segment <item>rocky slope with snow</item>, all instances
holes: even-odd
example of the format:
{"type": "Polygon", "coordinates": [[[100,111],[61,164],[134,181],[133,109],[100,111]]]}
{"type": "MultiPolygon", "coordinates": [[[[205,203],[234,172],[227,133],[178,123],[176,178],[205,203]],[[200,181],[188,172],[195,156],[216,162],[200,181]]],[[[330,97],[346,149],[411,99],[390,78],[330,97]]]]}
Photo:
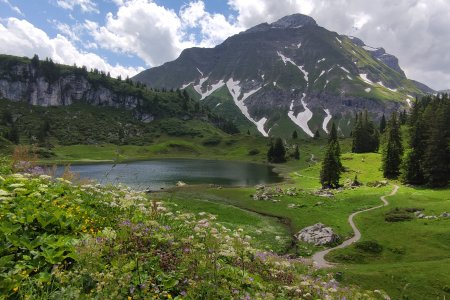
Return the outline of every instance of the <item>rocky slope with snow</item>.
{"type": "Polygon", "coordinates": [[[429,92],[407,79],[395,56],[389,54],[382,48],[371,48],[357,38],[340,35],[317,25],[314,19],[304,15],[297,14],[285,17],[271,24],[264,23],[231,37],[214,48],[193,48],[184,50],[175,61],[144,71],[132,79],[159,88],[179,88],[186,89],[200,101],[204,101],[213,111],[235,121],[242,131],[248,129],[266,136],[289,136],[293,130],[300,128],[303,136],[312,136],[317,129],[324,135],[334,121],[337,125],[342,135],[349,135],[354,113],[367,108],[375,118],[407,106],[414,97],[429,92]]]}

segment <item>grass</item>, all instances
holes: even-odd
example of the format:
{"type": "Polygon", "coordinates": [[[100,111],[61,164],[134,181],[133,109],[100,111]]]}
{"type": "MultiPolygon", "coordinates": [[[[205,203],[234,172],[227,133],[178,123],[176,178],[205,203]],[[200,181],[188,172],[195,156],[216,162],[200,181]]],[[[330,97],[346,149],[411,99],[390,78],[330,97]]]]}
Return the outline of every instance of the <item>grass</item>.
{"type": "MultiPolygon", "coordinates": [[[[391,203],[388,207],[357,216],[355,221],[362,234],[362,241],[375,241],[383,250],[379,253],[368,252],[354,246],[346,249],[333,251],[328,258],[340,264],[333,272],[341,272],[343,283],[359,285],[366,289],[384,289],[395,299],[423,299],[430,298],[443,299],[448,294],[450,251],[449,220],[415,220],[395,223],[384,221],[385,213],[395,207],[415,207],[424,208],[425,215],[439,215],[450,208],[449,190],[433,190],[401,186],[397,195],[389,198],[391,203]]],[[[289,249],[292,234],[305,227],[320,222],[330,226],[345,239],[353,235],[346,218],[353,212],[380,204],[379,196],[390,193],[392,186],[376,188],[366,186],[352,190],[345,190],[330,198],[322,198],[311,193],[319,188],[318,179],[320,164],[310,162],[311,153],[320,161],[323,145],[320,141],[302,146],[302,159],[298,162],[290,162],[277,169],[288,177],[286,182],[278,186],[283,188],[294,187],[301,189],[298,196],[287,196],[277,197],[280,202],[252,200],[250,196],[255,192],[255,188],[230,188],[216,189],[200,187],[193,187],[189,189],[177,189],[173,192],[171,201],[179,205],[182,210],[204,211],[219,215],[218,219],[226,223],[262,231],[262,234],[253,236],[257,243],[264,246],[272,241],[275,234],[281,237],[276,242],[272,242],[272,250],[286,249],[306,257],[319,249],[302,243],[295,249],[289,249]],[[246,225],[242,223],[245,217],[252,221],[246,225]],[[289,208],[288,204],[297,204],[299,208],[289,208]],[[277,247],[280,241],[285,243],[284,247],[277,247]],[[273,218],[278,217],[278,226],[273,218]],[[270,220],[272,226],[264,224],[270,220]],[[261,221],[269,216],[269,220],[261,221]]],[[[358,154],[344,153],[341,159],[347,170],[342,177],[341,182],[352,180],[356,174],[360,182],[366,183],[383,180],[380,168],[380,153],[358,154]]],[[[349,148],[348,141],[342,141],[343,152],[349,148]]]]}
{"type": "Polygon", "coordinates": [[[390,293],[394,298],[421,299],[429,298],[442,299],[448,294],[448,285],[450,281],[449,267],[450,263],[450,235],[449,226],[450,220],[446,219],[428,220],[417,219],[401,222],[385,222],[384,217],[385,213],[394,207],[417,207],[424,208],[425,215],[439,215],[450,208],[449,190],[431,190],[414,188],[402,186],[397,195],[390,198],[391,206],[366,214],[357,217],[356,221],[363,234],[363,240],[375,240],[383,246],[384,250],[380,255],[373,257],[352,247],[332,252],[329,257],[332,261],[343,262],[356,258],[362,263],[356,264],[347,263],[339,269],[344,273],[344,281],[356,283],[364,287],[369,288],[381,283],[390,293]]]}

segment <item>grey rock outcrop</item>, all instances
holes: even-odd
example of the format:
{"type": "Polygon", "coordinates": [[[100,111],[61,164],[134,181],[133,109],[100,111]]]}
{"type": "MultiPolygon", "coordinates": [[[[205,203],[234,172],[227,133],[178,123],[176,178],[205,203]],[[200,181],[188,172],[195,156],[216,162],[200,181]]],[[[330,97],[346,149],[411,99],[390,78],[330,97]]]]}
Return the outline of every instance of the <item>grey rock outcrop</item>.
{"type": "Polygon", "coordinates": [[[335,234],[331,227],[326,227],[323,223],[318,223],[311,226],[304,228],[295,236],[298,240],[313,244],[317,246],[320,246],[334,243],[339,241],[339,235],[335,234]]]}
{"type": "MultiPolygon", "coordinates": [[[[100,84],[93,85],[84,75],[78,74],[72,74],[62,75],[54,81],[49,80],[43,76],[39,75],[36,69],[30,64],[23,63],[15,66],[4,72],[0,72],[0,98],[2,98],[16,102],[24,102],[32,105],[48,107],[51,106],[67,106],[77,102],[83,102],[97,106],[107,106],[131,110],[137,107],[142,99],[129,95],[119,94],[108,88],[100,84]]],[[[155,117],[148,113],[135,113],[136,118],[145,122],[151,122],[155,117]]]]}

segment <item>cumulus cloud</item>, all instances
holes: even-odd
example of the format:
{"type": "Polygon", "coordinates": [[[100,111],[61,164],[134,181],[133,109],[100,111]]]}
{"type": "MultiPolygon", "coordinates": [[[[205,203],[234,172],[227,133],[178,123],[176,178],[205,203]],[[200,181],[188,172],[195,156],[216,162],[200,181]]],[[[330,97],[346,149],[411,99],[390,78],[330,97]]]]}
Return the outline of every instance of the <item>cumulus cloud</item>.
{"type": "Polygon", "coordinates": [[[90,12],[99,13],[99,9],[98,11],[97,6],[92,0],[57,0],[56,3],[58,6],[64,9],[72,10],[77,6],[79,6],[82,12],[90,12]]]}
{"type": "Polygon", "coordinates": [[[424,82],[437,89],[449,88],[450,84],[450,75],[448,71],[450,67],[450,39],[448,39],[450,24],[450,1],[442,0],[433,1],[425,0],[381,0],[371,1],[349,0],[280,0],[276,1],[268,0],[228,0],[230,7],[237,12],[237,20],[242,27],[249,27],[264,22],[270,22],[289,14],[298,13],[307,14],[315,18],[319,25],[342,34],[354,35],[364,40],[367,44],[378,47],[382,46],[389,52],[397,56],[400,60],[400,64],[409,77],[424,82]]]}
{"type": "Polygon", "coordinates": [[[181,31],[181,21],[177,14],[172,10],[167,9],[150,1],[142,0],[133,0],[126,2],[118,8],[117,14],[108,13],[106,17],[106,22],[105,26],[100,26],[96,23],[91,21],[86,21],[86,27],[99,45],[104,48],[117,52],[134,54],[140,57],[148,64],[154,66],[173,59],[179,54],[181,50],[192,45],[189,41],[183,41],[183,35],[181,31]]]}
{"type": "Polygon", "coordinates": [[[216,45],[228,37],[239,32],[242,28],[234,24],[222,14],[212,14],[206,11],[203,1],[191,2],[181,8],[179,13],[161,6],[150,0],[129,0],[127,1],[114,1],[119,6],[116,14],[108,13],[106,17],[106,22],[104,27],[93,21],[86,21],[85,26],[100,47],[117,52],[137,55],[150,66],[157,66],[165,62],[175,59],[183,49],[194,46],[211,47],[216,45]],[[190,34],[191,29],[199,30],[199,34],[190,34]]]}
{"type": "Polygon", "coordinates": [[[115,77],[119,75],[126,76],[132,76],[144,69],[140,68],[125,67],[119,64],[113,65],[109,64],[101,57],[93,53],[89,53],[80,51],[64,36],[58,35],[54,38],[50,38],[46,33],[25,20],[21,20],[14,18],[8,18],[5,24],[0,23],[0,53],[14,53],[14,55],[30,57],[37,53],[41,58],[48,57],[56,62],[71,65],[75,63],[80,66],[84,65],[90,68],[95,68],[109,72],[115,77]]]}

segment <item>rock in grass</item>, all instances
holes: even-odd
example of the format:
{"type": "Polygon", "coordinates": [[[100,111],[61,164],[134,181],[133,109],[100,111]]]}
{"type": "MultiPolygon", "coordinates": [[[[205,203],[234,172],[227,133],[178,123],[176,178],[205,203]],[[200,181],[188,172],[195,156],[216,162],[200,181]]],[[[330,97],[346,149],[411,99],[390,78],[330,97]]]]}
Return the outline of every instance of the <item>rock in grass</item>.
{"type": "Polygon", "coordinates": [[[320,246],[334,243],[339,241],[339,236],[333,232],[332,227],[326,227],[323,223],[318,223],[311,226],[302,229],[296,236],[298,240],[313,244],[317,246],[320,246]]]}

